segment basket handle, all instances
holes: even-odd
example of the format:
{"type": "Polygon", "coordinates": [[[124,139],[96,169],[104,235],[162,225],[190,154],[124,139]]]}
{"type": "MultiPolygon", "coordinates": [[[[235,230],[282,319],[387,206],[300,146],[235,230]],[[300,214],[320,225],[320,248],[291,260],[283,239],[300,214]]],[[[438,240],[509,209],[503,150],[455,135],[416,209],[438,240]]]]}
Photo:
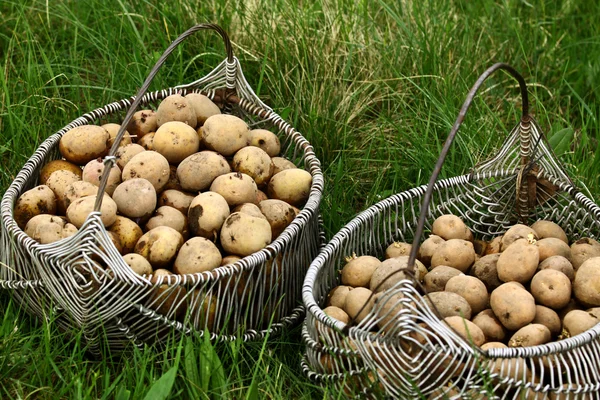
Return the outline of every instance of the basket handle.
{"type": "Polygon", "coordinates": [[[229,90],[234,91],[235,87],[235,62],[231,42],[226,32],[219,26],[215,24],[198,24],[187,30],[171,43],[161,56],[152,69],[136,95],[121,125],[114,142],[110,150],[109,155],[104,158],[104,168],[100,183],[96,200],[94,207],[94,211],[98,212],[100,210],[109,174],[116,161],[115,154],[124,135],[127,127],[148,89],[152,81],[170,54],[186,39],[193,34],[201,30],[211,30],[215,31],[220,35],[224,42],[227,55],[226,64],[227,69],[226,74],[226,85],[229,90]]]}
{"type": "MultiPolygon", "coordinates": [[[[420,239],[423,233],[426,218],[429,211],[429,207],[435,184],[440,173],[448,152],[472,102],[474,97],[482,85],[492,74],[498,70],[505,70],[517,81],[520,87],[522,102],[522,108],[521,125],[523,131],[530,132],[527,128],[531,122],[529,114],[529,105],[527,87],[525,80],[512,66],[504,63],[496,63],[486,70],[477,80],[469,92],[465,101],[462,106],[458,116],[445,142],[431,176],[422,202],[421,209],[416,229],[408,262],[407,269],[410,273],[414,273],[414,266],[419,246],[420,239]]],[[[527,165],[529,161],[529,137],[521,134],[521,165],[527,165]]]]}

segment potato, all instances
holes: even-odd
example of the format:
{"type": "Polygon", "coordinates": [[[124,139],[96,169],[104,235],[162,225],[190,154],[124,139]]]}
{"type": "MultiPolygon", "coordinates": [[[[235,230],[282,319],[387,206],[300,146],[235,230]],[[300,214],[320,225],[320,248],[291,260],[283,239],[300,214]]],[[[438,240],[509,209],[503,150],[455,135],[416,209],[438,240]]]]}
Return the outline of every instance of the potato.
{"type": "Polygon", "coordinates": [[[501,250],[502,236],[498,236],[500,237],[496,237],[487,243],[487,245],[485,249],[484,256],[487,255],[495,254],[500,253],[501,250]]]}
{"type": "MultiPolygon", "coordinates": [[[[261,190],[257,190],[257,193],[256,200],[255,204],[261,204],[259,203],[265,200],[268,200],[268,196],[263,192],[261,190]]],[[[292,206],[292,208],[296,208],[294,207],[292,206]]],[[[296,214],[297,216],[297,211],[296,214]]]]}
{"type": "MultiPolygon", "coordinates": [[[[113,123],[109,123],[101,126],[103,128],[109,133],[109,140],[108,145],[109,149],[112,147],[116,138],[121,125],[113,123]]],[[[130,133],[125,129],[124,135],[119,144],[119,147],[122,147],[132,143],[130,133]]]]}
{"type": "Polygon", "coordinates": [[[200,236],[211,240],[216,241],[223,224],[230,214],[230,210],[226,200],[220,194],[213,192],[204,192],[193,198],[188,211],[188,220],[190,233],[195,236],[200,236]]]}
{"type": "Polygon", "coordinates": [[[154,212],[154,216],[147,221],[146,226],[147,231],[159,226],[168,226],[178,231],[185,240],[189,235],[188,228],[187,217],[175,208],[168,206],[161,206],[154,212]]]}
{"type": "Polygon", "coordinates": [[[226,200],[230,207],[233,207],[245,203],[253,203],[256,199],[256,192],[257,188],[256,184],[250,176],[237,172],[235,173],[230,173],[219,176],[213,181],[210,187],[210,191],[220,194],[226,200]]]}
{"type": "Polygon", "coordinates": [[[115,221],[108,230],[116,234],[122,247],[123,254],[128,254],[133,252],[136,244],[143,234],[142,230],[134,221],[122,216],[117,216],[115,221]]]}
{"type": "Polygon", "coordinates": [[[180,274],[190,274],[199,273],[212,270],[220,266],[222,259],[221,253],[214,243],[209,240],[202,237],[194,237],[184,243],[178,254],[173,267],[173,272],[180,274]]]}
{"type": "MultiPolygon", "coordinates": [[[[187,305],[185,300],[187,291],[183,286],[164,283],[155,288],[151,296],[151,301],[150,308],[155,309],[157,313],[167,316],[181,317],[185,314],[187,305]]],[[[151,279],[151,283],[156,283],[159,277],[173,275],[171,272],[165,269],[156,269],[151,279]]],[[[163,282],[168,282],[168,280],[163,278],[163,282]]]]}
{"type": "Polygon", "coordinates": [[[538,265],[538,270],[551,269],[559,271],[563,273],[573,282],[575,276],[573,266],[569,260],[562,256],[552,256],[547,258],[538,265]]]}
{"type": "MultiPolygon", "coordinates": [[[[82,180],[91,183],[99,188],[104,170],[104,165],[101,158],[98,159],[94,160],[87,163],[83,169],[82,180]]],[[[109,196],[112,196],[116,187],[121,183],[121,171],[117,165],[114,165],[111,169],[109,173],[108,179],[106,184],[105,191],[109,196]]]]}
{"type": "Polygon", "coordinates": [[[217,114],[206,119],[202,128],[203,142],[207,149],[215,151],[227,157],[234,154],[248,143],[249,129],[248,125],[241,119],[235,116],[226,114],[217,114]]]}
{"type": "Polygon", "coordinates": [[[561,240],[556,238],[546,238],[538,240],[535,244],[538,248],[539,252],[539,261],[541,262],[548,258],[552,256],[562,256],[568,259],[572,258],[571,257],[571,250],[569,246],[561,240]]]}
{"type": "Polygon", "coordinates": [[[186,215],[188,214],[189,207],[195,196],[194,195],[177,190],[168,189],[161,193],[158,199],[158,206],[169,206],[174,208],[186,215]]]}
{"type": "Polygon", "coordinates": [[[334,306],[344,310],[345,304],[347,294],[354,288],[347,286],[341,285],[332,289],[328,294],[328,299],[327,306],[334,306]]]}
{"type": "Polygon", "coordinates": [[[263,129],[254,129],[250,131],[248,136],[249,140],[249,146],[252,146],[260,148],[264,151],[271,157],[275,157],[279,155],[280,151],[280,143],[279,139],[276,134],[270,131],[263,129]]]}
{"type": "Polygon", "coordinates": [[[304,170],[295,168],[295,169],[284,170],[274,175],[268,183],[267,193],[270,199],[271,198],[282,200],[294,206],[301,207],[307,200],[309,196],[312,182],[312,175],[308,172],[304,170]]]}
{"type": "Polygon", "coordinates": [[[179,181],[179,179],[177,176],[177,166],[171,165],[170,166],[170,172],[169,179],[163,190],[179,190],[179,191],[183,190],[179,181]]]}
{"type": "Polygon", "coordinates": [[[498,342],[503,341],[506,335],[506,331],[502,324],[497,318],[491,309],[487,309],[480,312],[473,318],[472,322],[480,328],[488,342],[492,342],[496,341],[498,342]]]}
{"type": "Polygon", "coordinates": [[[485,241],[477,239],[472,240],[474,248],[476,255],[476,260],[484,256],[487,248],[488,243],[485,241]]]}
{"type": "Polygon", "coordinates": [[[136,112],[135,112],[132,118],[127,127],[127,130],[130,134],[137,142],[146,135],[157,130],[158,127],[157,122],[156,113],[152,110],[141,110],[136,112]]]}
{"type": "Polygon", "coordinates": [[[118,148],[115,154],[117,165],[121,171],[127,163],[137,154],[138,154],[147,150],[140,145],[135,143],[133,143],[118,148]]]}
{"type": "Polygon", "coordinates": [[[537,220],[531,227],[537,234],[540,239],[549,238],[556,238],[562,241],[568,245],[569,241],[565,232],[559,225],[553,222],[545,220],[537,220]]]}
{"type": "MultiPolygon", "coordinates": [[[[111,231],[106,232],[110,240],[115,248],[119,254],[123,255],[123,248],[120,242],[120,238],[119,237],[116,233],[111,231]]],[[[100,242],[99,247],[99,248],[102,253],[107,253],[108,251],[100,242]]],[[[102,258],[98,257],[98,261],[102,260],[100,259],[102,258]]]]}
{"type": "Polygon", "coordinates": [[[466,272],[475,260],[475,251],[472,243],[468,241],[460,239],[450,239],[439,246],[436,253],[432,257],[430,266],[434,268],[440,265],[446,265],[458,269],[462,272],[466,272]]]}
{"type": "Polygon", "coordinates": [[[224,157],[217,153],[212,151],[202,151],[191,155],[182,161],[177,168],[177,176],[182,187],[185,190],[197,192],[207,189],[217,177],[231,172],[231,168],[224,157]]]}
{"type": "Polygon", "coordinates": [[[138,241],[134,249],[135,253],[140,254],[149,261],[153,268],[165,268],[170,266],[173,262],[183,244],[183,238],[181,234],[174,229],[166,226],[159,226],[145,233],[138,241]]]}
{"type": "Polygon", "coordinates": [[[117,205],[118,209],[121,214],[131,218],[142,218],[150,216],[156,207],[157,201],[156,191],[152,183],[145,179],[141,178],[133,178],[125,181],[118,185],[113,194],[113,199],[117,205]]]}
{"type": "Polygon", "coordinates": [[[508,347],[526,347],[535,346],[547,343],[551,340],[551,332],[547,327],[541,324],[530,324],[523,327],[513,334],[508,343],[508,347]]]}
{"type": "Polygon", "coordinates": [[[126,264],[129,265],[134,272],[139,275],[151,275],[153,272],[152,266],[145,258],[138,254],[134,253],[130,253],[123,256],[123,258],[126,264]]]}
{"type": "Polygon", "coordinates": [[[557,311],[558,317],[562,320],[567,313],[573,310],[577,309],[581,309],[581,306],[573,297],[568,304],[567,306],[562,309],[557,311]]]}
{"type": "Polygon", "coordinates": [[[241,149],[235,153],[233,160],[233,168],[235,171],[244,173],[252,177],[258,186],[264,187],[269,181],[273,173],[274,166],[273,165],[271,159],[267,153],[261,149],[257,147],[248,146],[241,149]]]}
{"type": "Polygon", "coordinates": [[[433,309],[437,309],[437,310],[442,318],[453,316],[459,316],[470,320],[472,315],[472,311],[468,302],[461,296],[455,293],[449,292],[435,292],[427,294],[425,298],[428,305],[433,309]]]}
{"type": "Polygon", "coordinates": [[[418,252],[418,258],[422,263],[426,265],[430,265],[432,256],[436,253],[438,248],[446,241],[439,236],[431,234],[420,246],[418,252]]]}
{"type": "Polygon", "coordinates": [[[221,114],[220,108],[214,103],[206,96],[199,93],[188,93],[185,97],[188,103],[194,110],[197,120],[196,126],[202,126],[206,120],[208,118],[213,115],[221,114]]]}
{"type": "Polygon", "coordinates": [[[557,310],[566,306],[569,302],[571,298],[571,283],[568,277],[564,274],[562,272],[550,269],[545,269],[536,273],[531,282],[530,290],[537,303],[551,308],[557,310]]]}
{"type": "Polygon", "coordinates": [[[77,229],[71,224],[67,222],[66,218],[47,214],[40,214],[31,218],[27,223],[23,231],[34,240],[42,244],[46,244],[53,243],[67,237],[71,236],[77,232],[77,229]]]}
{"type": "MultiPolygon", "coordinates": [[[[91,196],[86,196],[78,199],[71,203],[66,211],[66,215],[69,222],[79,229],[84,223],[89,215],[93,211],[96,200],[96,195],[91,196]]],[[[100,218],[105,227],[109,227],[116,221],[117,207],[116,203],[109,196],[104,196],[102,202],[100,212],[101,214],[100,218]]]]}
{"type": "Polygon", "coordinates": [[[342,269],[341,274],[342,284],[354,287],[369,287],[370,282],[374,271],[381,265],[381,261],[374,257],[370,256],[362,256],[351,259],[342,269]]]}
{"type": "Polygon", "coordinates": [[[158,107],[156,112],[157,124],[159,128],[169,122],[181,122],[186,124],[193,128],[195,128],[197,124],[197,118],[194,107],[189,102],[187,99],[179,94],[173,94],[162,100],[158,107]]]}
{"type": "Polygon", "coordinates": [[[394,329],[395,324],[397,324],[399,313],[404,309],[404,304],[402,301],[404,297],[402,293],[396,293],[390,296],[388,293],[380,292],[374,296],[375,300],[374,306],[376,310],[377,324],[380,330],[389,331],[394,329]]]}
{"type": "Polygon", "coordinates": [[[271,226],[272,234],[272,238],[277,238],[289,224],[293,221],[296,216],[294,209],[287,203],[281,200],[273,199],[266,199],[268,200],[261,201],[258,206],[260,211],[265,217],[271,226]]]}
{"type": "Polygon", "coordinates": [[[539,251],[537,246],[531,243],[526,239],[517,239],[508,246],[500,255],[497,262],[497,268],[498,278],[504,282],[514,281],[524,283],[530,280],[536,272],[539,261],[539,251]]]}
{"type": "MultiPolygon", "coordinates": [[[[92,183],[81,181],[75,181],[68,185],[63,198],[62,207],[65,211],[71,203],[76,200],[82,197],[94,195],[98,194],[98,186],[93,185],[92,183]]],[[[103,195],[108,196],[106,193],[103,195]]]]}
{"type": "Polygon", "coordinates": [[[154,142],[155,132],[151,132],[145,135],[137,141],[137,144],[141,146],[144,150],[150,151],[154,151],[154,142]]]}
{"type": "Polygon", "coordinates": [[[459,316],[450,316],[444,318],[444,322],[454,330],[465,340],[470,343],[480,346],[484,344],[485,340],[484,334],[480,328],[476,325],[470,321],[459,316]]]}
{"type": "Polygon", "coordinates": [[[525,225],[521,224],[516,224],[509,229],[503,236],[501,240],[501,251],[503,251],[514,242],[519,239],[530,239],[530,235],[532,235],[531,239],[539,240],[539,238],[536,232],[531,228],[525,225]]]}
{"type": "Polygon", "coordinates": [[[241,256],[246,256],[254,253],[262,249],[271,243],[271,229],[269,223],[264,219],[254,217],[247,214],[237,212],[229,215],[223,224],[220,234],[221,245],[226,252],[241,256]]]}
{"type": "Polygon", "coordinates": [[[372,309],[373,308],[375,299],[371,295],[373,294],[372,291],[366,288],[361,287],[359,288],[355,288],[346,295],[346,301],[344,310],[350,318],[355,320],[359,323],[362,322],[372,309]]]}
{"type": "Polygon", "coordinates": [[[551,335],[555,337],[560,334],[561,330],[561,321],[557,313],[553,310],[547,307],[539,305],[536,305],[536,315],[531,324],[541,324],[547,327],[550,331],[551,335]]]}
{"type": "Polygon", "coordinates": [[[497,268],[497,263],[501,253],[492,253],[494,254],[489,254],[482,257],[474,263],[470,271],[471,274],[476,277],[484,283],[488,291],[492,291],[503,283],[498,277],[497,268]]]}
{"type": "Polygon", "coordinates": [[[153,149],[164,156],[170,164],[177,164],[189,156],[197,152],[199,148],[199,139],[195,130],[191,127],[182,122],[176,121],[163,123],[155,133],[153,140],[153,149]]]}
{"type": "Polygon", "coordinates": [[[576,241],[571,245],[571,262],[576,272],[582,264],[587,260],[594,257],[600,257],[600,243],[593,239],[589,238],[583,238],[576,241]]]}
{"type": "Polygon", "coordinates": [[[501,285],[491,293],[490,300],[491,308],[504,327],[510,330],[517,330],[530,323],[535,318],[536,310],[534,297],[523,288],[512,282],[501,285]]]}
{"type": "Polygon", "coordinates": [[[451,278],[447,283],[445,287],[445,292],[452,292],[457,294],[464,298],[469,304],[473,314],[476,314],[488,307],[488,293],[486,288],[482,281],[474,277],[466,275],[459,275],[451,278]]]}
{"type": "Polygon", "coordinates": [[[580,334],[590,329],[596,325],[600,320],[591,314],[587,312],[580,310],[573,310],[566,314],[563,320],[563,334],[567,337],[572,337],[576,335],[580,334]]]}
{"type": "Polygon", "coordinates": [[[250,203],[246,203],[239,205],[232,209],[232,212],[240,212],[245,213],[258,218],[262,218],[266,220],[268,220],[267,219],[260,209],[256,204],[250,203]]]}
{"type": "Polygon", "coordinates": [[[350,322],[350,318],[348,314],[343,310],[340,308],[333,306],[329,306],[325,308],[324,307],[323,312],[330,317],[335,319],[345,324],[347,324],[350,322]]]}
{"type": "Polygon", "coordinates": [[[145,151],[134,156],[124,168],[122,174],[122,180],[125,181],[137,178],[143,178],[150,182],[155,189],[157,193],[160,193],[169,180],[170,172],[169,164],[166,158],[159,153],[154,151],[145,151]]]}
{"type": "Polygon", "coordinates": [[[468,241],[472,241],[473,237],[472,233],[459,216],[447,214],[436,218],[432,225],[432,234],[439,236],[445,240],[456,239],[460,239],[468,241]]]}
{"type": "Polygon", "coordinates": [[[56,214],[64,214],[67,209],[63,207],[66,203],[66,193],[70,185],[73,183],[81,180],[80,176],[67,170],[59,170],[52,173],[48,178],[45,185],[53,191],[56,198],[56,214]]]}
{"type": "Polygon", "coordinates": [[[81,178],[82,174],[82,169],[77,165],[72,163],[65,160],[53,160],[43,166],[40,172],[40,185],[45,185],[47,180],[52,173],[59,170],[66,170],[71,172],[75,174],[81,178]]]}
{"type": "Polygon", "coordinates": [[[446,266],[437,266],[424,276],[424,284],[425,288],[428,293],[440,291],[444,291],[446,284],[451,278],[457,276],[464,274],[458,269],[446,266]]]}
{"type": "Polygon", "coordinates": [[[573,283],[573,291],[577,300],[586,307],[595,307],[600,306],[600,257],[594,257],[586,260],[578,269],[573,283]]]}
{"type": "Polygon", "coordinates": [[[94,125],[83,125],[71,129],[62,136],[59,143],[59,150],[64,159],[72,163],[79,165],[84,165],[90,161],[99,157],[103,157],[107,155],[109,151],[109,145],[110,137],[108,132],[102,127],[94,125]]]}
{"type": "Polygon", "coordinates": [[[291,161],[282,157],[272,157],[272,162],[274,167],[273,174],[274,175],[275,175],[282,171],[289,169],[297,169],[298,167],[291,161]]]}
{"type": "MultiPolygon", "coordinates": [[[[527,366],[526,361],[522,358],[494,358],[496,359],[491,359],[486,363],[484,368],[492,374],[496,374],[496,378],[492,378],[492,384],[507,379],[511,379],[518,381],[530,382],[532,378],[532,375],[527,366]]],[[[502,343],[496,342],[489,342],[482,345],[481,349],[486,352],[491,349],[496,348],[507,348],[507,346],[502,343]]]]}
{"type": "Polygon", "coordinates": [[[385,255],[385,259],[401,256],[409,256],[412,246],[412,245],[407,243],[401,242],[394,242],[386,248],[385,255]]]}
{"type": "Polygon", "coordinates": [[[57,199],[55,194],[48,185],[40,185],[25,192],[19,197],[15,205],[14,212],[15,223],[23,230],[30,219],[37,215],[44,214],[55,214],[57,210],[57,199]]]}
{"type": "Polygon", "coordinates": [[[590,308],[585,311],[587,312],[593,316],[598,319],[600,319],[600,307],[593,307],[595,308],[590,308]]]}
{"type": "MultiPolygon", "coordinates": [[[[384,291],[393,287],[398,282],[404,279],[411,279],[411,276],[404,272],[408,264],[408,256],[400,256],[383,261],[379,267],[373,272],[369,286],[372,291],[376,293],[384,291]]],[[[424,268],[420,262],[421,261],[415,260],[414,274],[416,279],[420,280],[422,272],[421,266],[424,268]]]]}

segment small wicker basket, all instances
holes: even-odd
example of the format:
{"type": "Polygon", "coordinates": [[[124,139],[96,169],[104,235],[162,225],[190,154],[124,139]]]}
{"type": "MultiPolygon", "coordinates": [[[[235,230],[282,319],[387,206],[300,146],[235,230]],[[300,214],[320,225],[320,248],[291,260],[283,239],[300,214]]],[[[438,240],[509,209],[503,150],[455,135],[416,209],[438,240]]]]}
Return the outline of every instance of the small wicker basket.
{"type": "Polygon", "coordinates": [[[431,308],[410,279],[400,281],[377,301],[372,311],[359,323],[346,325],[327,316],[323,311],[329,290],[340,283],[338,271],[345,263],[345,257],[353,254],[383,257],[386,247],[394,241],[414,242],[408,268],[412,268],[423,232],[438,216],[451,213],[460,216],[480,239],[490,239],[504,232],[516,222],[531,223],[538,219],[548,219],[560,225],[570,238],[600,236],[600,208],[575,188],[544,140],[540,128],[528,113],[527,87],[522,77],[507,64],[496,64],[484,73],[471,90],[445,144],[429,184],[400,193],[381,201],[360,214],[339,231],[324,248],[310,266],[303,288],[303,300],[307,310],[307,318],[303,327],[303,338],[307,347],[302,365],[309,378],[336,386],[345,393],[367,398],[465,398],[588,399],[600,397],[600,325],[572,338],[534,347],[492,349],[485,351],[471,345],[441,321],[436,310],[431,308]],[[506,70],[518,81],[521,89],[523,113],[520,123],[515,126],[496,156],[474,168],[470,174],[436,181],[448,150],[478,88],[497,69],[506,70]],[[401,307],[384,307],[396,294],[402,294],[401,307]],[[372,331],[378,323],[385,323],[385,334],[372,331]]]}
{"type": "Polygon", "coordinates": [[[191,28],[173,42],[158,61],[136,96],[109,104],[81,116],[47,139],[26,163],[2,198],[1,250],[0,285],[30,312],[42,318],[52,317],[64,329],[81,332],[91,352],[98,354],[103,337],[111,350],[118,351],[133,343],[140,346],[148,342],[159,342],[169,335],[208,330],[213,340],[258,340],[299,322],[304,314],[300,298],[301,284],[311,260],[316,256],[323,237],[318,210],[323,188],[323,178],[319,161],[305,138],[258,98],[245,79],[238,60],[233,54],[230,41],[223,29],[214,24],[201,24],[191,28]],[[156,106],[158,101],[174,93],[186,94],[192,92],[203,93],[221,106],[225,112],[241,117],[253,128],[271,129],[280,137],[282,154],[311,173],[313,179],[308,201],[293,222],[267,247],[233,264],[204,273],[164,276],[153,281],[151,276],[139,276],[130,269],[110,240],[100,218],[100,202],[75,236],[47,245],[41,245],[30,238],[17,225],[13,217],[15,202],[22,193],[36,185],[41,167],[50,161],[59,158],[58,143],[63,134],[71,128],[112,118],[123,123],[114,145],[104,162],[106,166],[99,190],[103,193],[110,168],[115,162],[114,154],[127,125],[139,105],[156,106]],[[186,38],[198,30],[213,29],[223,38],[228,57],[208,75],[192,83],[146,94],[151,81],[169,54],[186,38]]]}

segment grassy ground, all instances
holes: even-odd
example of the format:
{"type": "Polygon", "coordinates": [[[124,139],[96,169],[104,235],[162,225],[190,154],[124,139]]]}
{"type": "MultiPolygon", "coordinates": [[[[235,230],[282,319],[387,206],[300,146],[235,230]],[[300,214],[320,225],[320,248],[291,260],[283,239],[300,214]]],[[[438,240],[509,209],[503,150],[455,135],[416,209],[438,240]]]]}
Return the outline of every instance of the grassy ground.
{"type": "MultiPolygon", "coordinates": [[[[327,186],[322,208],[329,236],[360,210],[385,196],[426,182],[442,144],[469,88],[480,73],[496,61],[514,64],[531,86],[532,112],[554,144],[556,152],[581,189],[596,199],[600,193],[600,154],[597,150],[600,122],[600,3],[586,0],[541,1],[463,0],[382,1],[327,0],[323,2],[198,0],[157,2],[140,0],[26,1],[0,0],[0,128],[0,188],[5,188],[41,140],[84,112],[135,93],[160,53],[178,34],[197,22],[217,22],[229,32],[249,82],[266,102],[280,113],[288,113],[292,124],[311,141],[323,163],[327,186]]],[[[157,398],[156,387],[171,388],[170,396],[179,398],[227,396],[237,398],[323,398],[323,393],[301,375],[299,364],[302,351],[298,329],[267,343],[210,346],[200,340],[172,344],[165,352],[136,352],[126,359],[96,360],[87,357],[78,339],[64,336],[51,324],[43,325],[25,315],[3,294],[0,310],[0,398],[107,398],[126,399],[157,398]],[[210,370],[193,368],[199,363],[210,370]]],[[[503,136],[517,121],[519,110],[518,90],[508,76],[499,74],[475,103],[441,174],[445,177],[460,174],[491,154],[502,142],[503,136]]],[[[156,89],[194,80],[211,70],[225,55],[216,35],[199,34],[174,53],[152,87],[156,89]]]]}

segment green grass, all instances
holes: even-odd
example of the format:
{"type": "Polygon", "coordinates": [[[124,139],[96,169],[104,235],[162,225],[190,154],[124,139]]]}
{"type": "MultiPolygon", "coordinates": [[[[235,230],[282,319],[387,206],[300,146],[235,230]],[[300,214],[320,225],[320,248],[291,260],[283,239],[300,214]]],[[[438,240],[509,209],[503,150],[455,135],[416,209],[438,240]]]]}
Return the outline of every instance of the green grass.
{"type": "MultiPolygon", "coordinates": [[[[315,146],[326,176],[326,193],[321,205],[329,237],[358,212],[382,197],[426,183],[442,144],[469,89],[479,74],[494,62],[503,61],[514,65],[530,83],[531,111],[554,144],[561,160],[579,187],[596,200],[600,192],[600,152],[596,151],[600,134],[600,3],[586,0],[541,1],[465,0],[376,1],[329,0],[322,2],[282,0],[227,1],[53,0],[0,1],[0,128],[0,188],[4,190],[40,142],[82,113],[135,93],[156,60],[174,38],[196,22],[217,22],[229,32],[247,79],[263,100],[280,113],[289,113],[290,122],[315,146]]],[[[125,359],[91,359],[78,339],[61,334],[53,324],[43,324],[20,312],[4,292],[0,314],[0,398],[92,398],[143,399],[157,378],[175,399],[205,393],[202,398],[223,394],[236,398],[321,398],[325,394],[303,377],[298,364],[303,350],[298,329],[266,343],[215,345],[193,338],[191,344],[174,342],[164,351],[137,351],[125,359]],[[216,371],[195,370],[193,365],[211,365],[216,371]],[[220,363],[211,356],[215,350],[220,363]]],[[[444,178],[467,172],[475,163],[492,155],[519,117],[518,90],[506,74],[497,75],[475,102],[441,173],[444,178]]],[[[223,46],[215,35],[199,33],[174,52],[152,86],[155,90],[194,80],[208,72],[224,58],[223,46]]]]}

